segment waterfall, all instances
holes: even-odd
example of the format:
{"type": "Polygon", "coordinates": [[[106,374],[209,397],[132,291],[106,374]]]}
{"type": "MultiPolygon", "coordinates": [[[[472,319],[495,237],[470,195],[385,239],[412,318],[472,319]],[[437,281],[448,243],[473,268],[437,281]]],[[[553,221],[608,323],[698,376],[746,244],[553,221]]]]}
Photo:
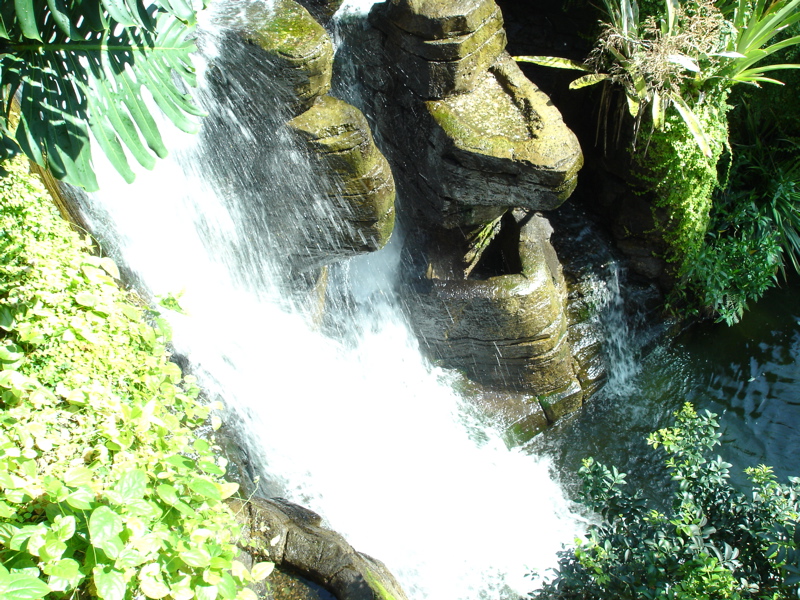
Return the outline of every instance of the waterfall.
{"type": "Polygon", "coordinates": [[[178,294],[185,314],[166,312],[174,330],[174,345],[209,396],[221,398],[261,478],[261,492],[279,495],[315,510],[356,548],[385,562],[412,598],[456,599],[523,595],[536,584],[529,572],[552,567],[561,544],[571,542],[579,528],[547,460],[506,446],[500,433],[473,415],[453,388],[450,374],[427,364],[406,324],[395,288],[402,232],[397,232],[386,249],[332,266],[325,327],[311,317],[313,310],[287,292],[294,274],[286,266],[286,248],[305,239],[304,220],[308,212],[326,210],[321,189],[303,155],[273,125],[281,121],[280,102],[255,102],[269,96],[270,81],[257,81],[244,56],[225,61],[225,38],[206,33],[200,43],[207,55],[198,96],[208,112],[199,135],[192,137],[168,130],[171,157],[138,176],[135,185],[123,186],[110,171],[100,175],[103,192],[87,200],[85,218],[105,247],[149,295],[178,294]],[[223,86],[232,98],[246,91],[251,95],[242,103],[221,101],[213,86],[223,86]]]}

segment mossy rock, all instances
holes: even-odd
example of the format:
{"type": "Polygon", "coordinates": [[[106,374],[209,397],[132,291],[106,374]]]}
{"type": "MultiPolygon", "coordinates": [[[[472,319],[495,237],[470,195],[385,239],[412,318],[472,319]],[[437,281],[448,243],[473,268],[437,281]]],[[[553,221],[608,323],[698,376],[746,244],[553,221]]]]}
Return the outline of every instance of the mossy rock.
{"type": "Polygon", "coordinates": [[[493,0],[392,0],[385,3],[387,18],[402,29],[422,38],[431,40],[451,38],[476,31],[495,11],[496,5],[493,0]]]}
{"type": "MultiPolygon", "coordinates": [[[[489,10],[478,12],[482,20],[473,24],[475,28],[454,32],[449,37],[430,38],[404,26],[403,20],[395,20],[396,13],[395,4],[376,5],[370,14],[371,23],[386,34],[385,49],[392,69],[408,88],[423,99],[433,99],[466,92],[472,89],[475,79],[492,64],[505,47],[507,42],[505,32],[502,26],[502,14],[493,2],[480,4],[489,10]]],[[[430,3],[431,7],[446,7],[457,2],[430,3]]]]}
{"type": "MultiPolygon", "coordinates": [[[[549,224],[540,216],[528,216],[518,229],[516,240],[519,256],[515,270],[510,262],[505,268],[510,271],[492,276],[466,279],[457,275],[458,268],[442,268],[442,261],[432,267],[438,253],[449,251],[451,242],[431,240],[423,250],[427,253],[423,275],[411,283],[407,295],[409,317],[416,332],[435,359],[445,366],[464,372],[470,379],[490,389],[518,392],[550,399],[550,403],[570,404],[572,410],[579,406],[583,397],[567,337],[566,287],[557,258],[549,242],[549,224]]],[[[506,245],[497,255],[508,256],[506,245]]]]}
{"type": "Polygon", "coordinates": [[[455,61],[460,60],[472,54],[503,29],[503,17],[500,8],[496,6],[494,11],[473,31],[469,31],[462,34],[441,39],[428,39],[412,34],[399,26],[388,18],[385,11],[375,11],[371,16],[373,24],[386,34],[390,42],[398,46],[403,50],[426,61],[455,61]]]}
{"type": "Polygon", "coordinates": [[[428,113],[436,125],[433,145],[440,155],[451,159],[443,164],[446,175],[439,180],[443,195],[467,205],[501,205],[546,210],[557,208],[573,191],[577,183],[577,174],[583,163],[582,153],[576,137],[565,125],[558,110],[550,103],[549,98],[525,77],[511,58],[505,53],[488,72],[484,73],[472,92],[425,103],[428,113]]]}
{"type": "Polygon", "coordinates": [[[394,180],[388,162],[375,145],[366,118],[357,108],[333,97],[323,96],[309,110],[290,121],[287,126],[306,149],[327,183],[328,207],[332,214],[319,215],[321,238],[316,246],[328,253],[330,260],[379,249],[387,243],[393,230],[395,189],[394,180]],[[331,220],[341,225],[332,229],[329,224],[331,220]]]}
{"type": "Polygon", "coordinates": [[[332,43],[326,31],[303,6],[291,0],[276,0],[271,8],[265,10],[259,15],[260,25],[251,18],[252,30],[240,33],[241,37],[265,51],[266,55],[267,68],[275,72],[276,77],[283,80],[291,89],[299,107],[297,112],[301,112],[311,106],[315,99],[330,91],[334,51],[332,43]]]}

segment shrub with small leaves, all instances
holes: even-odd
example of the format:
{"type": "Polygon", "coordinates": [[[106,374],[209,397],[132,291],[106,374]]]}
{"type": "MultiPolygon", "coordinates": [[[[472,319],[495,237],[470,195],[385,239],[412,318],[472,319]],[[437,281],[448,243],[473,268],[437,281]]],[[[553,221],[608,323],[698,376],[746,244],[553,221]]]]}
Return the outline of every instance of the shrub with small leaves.
{"type": "Polygon", "coordinates": [[[4,164],[10,175],[0,181],[0,597],[6,600],[25,600],[90,597],[112,600],[140,598],[187,600],[255,600],[255,594],[244,586],[268,573],[270,565],[260,564],[250,572],[237,559],[235,517],[223,501],[237,491],[237,485],[224,480],[225,464],[213,443],[196,432],[213,408],[198,402],[198,386],[168,359],[166,324],[116,285],[117,269],[112,260],[90,255],[88,242],[69,229],[20,162],[4,164]]]}
{"type": "Polygon", "coordinates": [[[789,485],[780,484],[768,466],[745,470],[753,486],[749,496],[737,491],[730,482],[730,465],[718,457],[710,458],[709,453],[719,442],[718,422],[712,413],[697,414],[689,403],[676,414],[676,426],[655,432],[647,440],[654,449],[662,447],[667,455],[665,465],[674,483],[671,506],[666,514],[654,508],[639,492],[631,494],[624,490],[625,475],[587,458],[580,472],[583,482],[582,501],[599,519],[589,527],[585,540],[577,540],[575,547],[561,552],[557,576],[532,596],[537,599],[628,600],[735,600],[749,598],[784,600],[797,597],[800,580],[800,478],[791,478],[789,485]]]}

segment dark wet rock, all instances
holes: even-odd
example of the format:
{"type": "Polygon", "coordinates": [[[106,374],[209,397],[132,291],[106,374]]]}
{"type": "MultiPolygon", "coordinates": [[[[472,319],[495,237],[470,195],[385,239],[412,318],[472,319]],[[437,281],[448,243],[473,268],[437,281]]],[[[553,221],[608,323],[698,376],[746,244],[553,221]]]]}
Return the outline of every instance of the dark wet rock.
{"type": "Polygon", "coordinates": [[[370,13],[371,23],[386,34],[385,52],[394,70],[402,75],[405,85],[423,99],[441,98],[471,90],[477,77],[489,67],[506,46],[505,32],[502,26],[502,14],[492,0],[474,1],[424,2],[402,1],[377,4],[370,13]]]}
{"type": "Polygon", "coordinates": [[[486,265],[473,270],[473,278],[464,279],[451,244],[438,245],[435,239],[429,241],[426,250],[424,276],[412,283],[407,295],[409,314],[414,328],[433,358],[445,366],[462,371],[472,380],[492,389],[524,393],[537,399],[550,423],[578,408],[583,396],[568,338],[565,306],[567,291],[558,260],[549,242],[551,230],[546,219],[538,215],[523,216],[521,210],[517,216],[519,222],[509,218],[504,225],[509,232],[496,238],[494,248],[487,249],[482,260],[486,265]]]}
{"type": "Polygon", "coordinates": [[[323,202],[323,214],[309,217],[319,221],[319,229],[324,233],[314,243],[304,245],[312,254],[307,259],[313,262],[325,261],[330,262],[346,257],[379,249],[389,241],[394,225],[394,206],[395,190],[393,177],[388,162],[375,145],[366,118],[357,108],[330,96],[323,96],[307,111],[290,121],[287,125],[318,166],[318,172],[327,182],[327,202],[323,202]]]}
{"type": "Polygon", "coordinates": [[[248,501],[234,500],[228,502],[244,527],[243,535],[239,543],[240,547],[256,561],[272,561],[278,566],[293,571],[331,591],[340,600],[406,600],[405,594],[393,576],[382,563],[353,549],[341,535],[323,527],[319,515],[305,508],[281,499],[264,499],[255,497],[248,501]]]}
{"type": "Polygon", "coordinates": [[[258,23],[262,24],[239,34],[242,38],[262,49],[265,54],[265,68],[272,73],[276,81],[288,88],[290,96],[294,98],[295,114],[308,109],[316,99],[330,91],[333,62],[333,45],[326,31],[303,6],[291,0],[276,0],[272,6],[263,8],[258,20],[253,16],[248,19],[249,24],[258,23]]]}
{"type": "Polygon", "coordinates": [[[324,25],[329,21],[342,4],[344,0],[298,0],[304,6],[317,21],[324,25]]]}

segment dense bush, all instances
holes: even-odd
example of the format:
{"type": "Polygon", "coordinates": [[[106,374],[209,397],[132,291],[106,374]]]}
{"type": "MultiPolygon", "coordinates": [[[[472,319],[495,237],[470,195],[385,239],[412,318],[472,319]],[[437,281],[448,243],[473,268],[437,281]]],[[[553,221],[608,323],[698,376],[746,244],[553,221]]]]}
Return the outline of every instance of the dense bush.
{"type": "Polygon", "coordinates": [[[769,467],[762,466],[746,470],[753,489],[745,496],[730,483],[729,464],[709,455],[720,439],[715,414],[699,415],[688,403],[676,416],[676,425],[651,434],[647,442],[655,449],[661,447],[666,453],[665,467],[674,483],[671,504],[664,513],[637,493],[625,492],[625,475],[587,458],[580,472],[583,482],[582,501],[598,519],[589,527],[585,540],[562,552],[556,577],[533,596],[539,600],[648,599],[713,600],[754,598],[776,600],[797,599],[800,580],[800,478],[792,478],[789,485],[779,484],[769,467]]]}
{"type": "Polygon", "coordinates": [[[117,269],[111,260],[90,255],[88,243],[68,228],[18,162],[4,165],[12,174],[0,181],[0,548],[0,598],[22,600],[93,597],[111,600],[170,597],[176,600],[254,599],[254,594],[242,585],[266,574],[271,565],[259,564],[250,573],[235,558],[235,519],[224,502],[238,487],[224,480],[225,464],[208,440],[198,436],[197,429],[207,418],[211,409],[197,401],[198,387],[169,358],[165,324],[116,286],[117,269]]]}

